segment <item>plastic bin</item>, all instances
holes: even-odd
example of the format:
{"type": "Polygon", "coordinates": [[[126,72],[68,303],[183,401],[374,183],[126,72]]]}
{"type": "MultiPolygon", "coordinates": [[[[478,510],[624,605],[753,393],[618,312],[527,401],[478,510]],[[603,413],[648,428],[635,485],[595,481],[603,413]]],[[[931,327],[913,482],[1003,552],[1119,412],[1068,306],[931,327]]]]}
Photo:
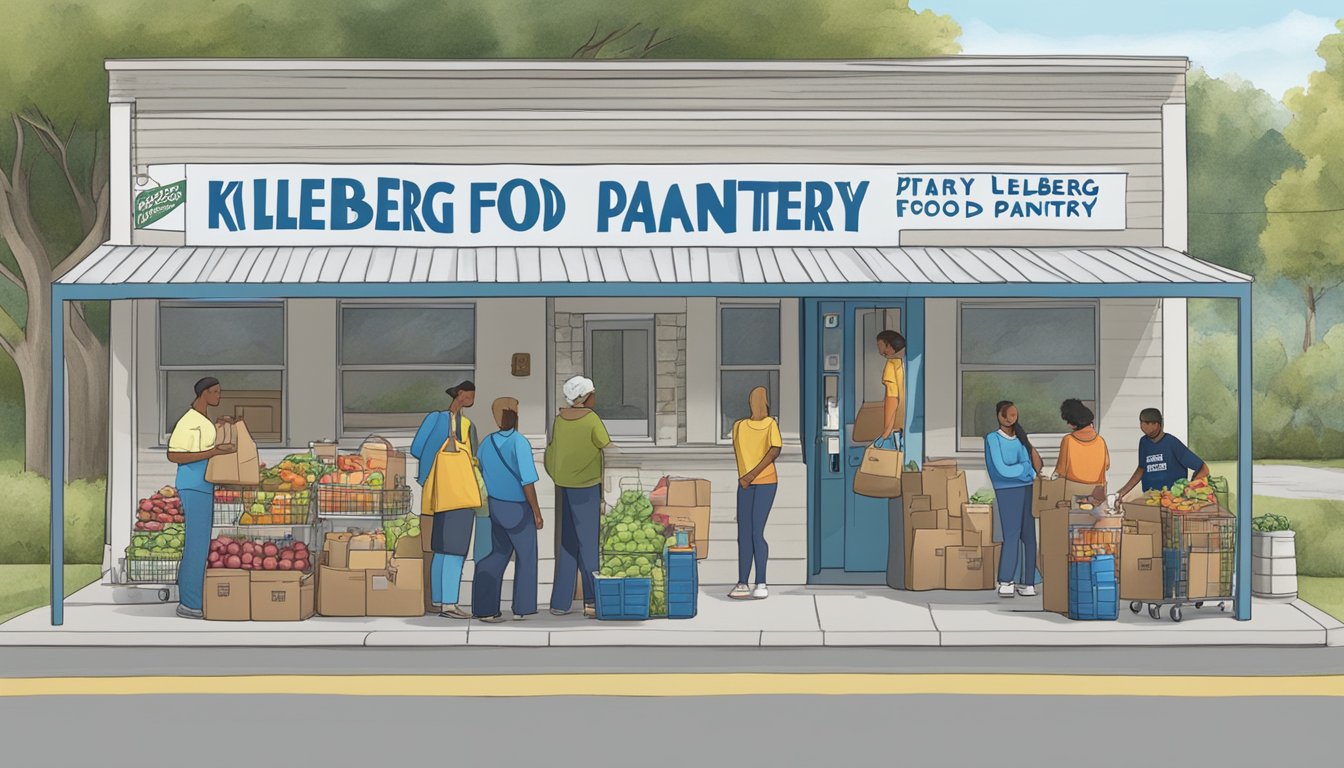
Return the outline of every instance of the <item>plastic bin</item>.
{"type": "Polygon", "coordinates": [[[599,574],[593,574],[596,588],[596,617],[600,620],[646,620],[650,618],[650,604],[652,589],[652,579],[640,577],[604,577],[599,574]]]}
{"type": "Polygon", "coordinates": [[[694,617],[698,610],[698,570],[695,550],[685,552],[677,551],[669,551],[666,557],[667,567],[667,616],[671,619],[685,619],[694,617]]]}
{"type": "Polygon", "coordinates": [[[1118,616],[1118,586],[1116,578],[1114,556],[1101,555],[1089,560],[1069,563],[1069,618],[1076,620],[1116,620],[1118,616]]]}

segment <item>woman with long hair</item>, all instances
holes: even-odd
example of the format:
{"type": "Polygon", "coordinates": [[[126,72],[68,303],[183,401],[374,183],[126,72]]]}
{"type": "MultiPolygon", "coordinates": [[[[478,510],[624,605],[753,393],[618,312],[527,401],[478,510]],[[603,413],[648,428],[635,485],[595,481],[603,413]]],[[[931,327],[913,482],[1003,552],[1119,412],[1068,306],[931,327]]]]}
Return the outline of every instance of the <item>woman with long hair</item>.
{"type": "Polygon", "coordinates": [[[1026,430],[1020,423],[1018,409],[1012,401],[1001,401],[995,406],[998,428],[984,438],[986,465],[994,491],[1003,539],[998,576],[998,595],[1003,598],[1035,596],[1036,531],[1032,511],[1032,487],[1041,467],[1040,457],[1032,445],[1026,430]],[[1022,560],[1023,583],[1014,585],[1014,578],[1021,556],[1022,560]]]}
{"type": "Polygon", "coordinates": [[[767,597],[766,566],[768,558],[768,546],[764,536],[764,529],[776,494],[778,479],[774,463],[782,450],[782,440],[777,421],[770,415],[767,389],[757,386],[749,394],[750,417],[735,422],[731,433],[739,477],[737,493],[737,524],[739,551],[739,581],[728,597],[735,599],[763,599],[767,597]],[[748,587],[753,561],[756,569],[756,584],[754,589],[748,587]]]}
{"type": "Polygon", "coordinates": [[[447,410],[428,414],[417,432],[410,451],[419,463],[418,479],[422,486],[422,514],[433,516],[430,545],[433,556],[431,563],[431,603],[440,606],[442,618],[470,619],[472,614],[459,607],[461,577],[472,538],[476,513],[482,502],[476,451],[478,439],[471,421],[461,412],[475,404],[475,385],[470,381],[463,382],[446,390],[451,400],[447,410]]]}

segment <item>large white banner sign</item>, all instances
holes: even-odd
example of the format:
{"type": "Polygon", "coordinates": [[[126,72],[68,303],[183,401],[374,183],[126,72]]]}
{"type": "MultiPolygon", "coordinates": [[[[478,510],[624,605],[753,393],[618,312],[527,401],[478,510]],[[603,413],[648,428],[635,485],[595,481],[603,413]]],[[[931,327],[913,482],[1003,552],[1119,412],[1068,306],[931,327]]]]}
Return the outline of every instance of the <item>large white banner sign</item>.
{"type": "Polygon", "coordinates": [[[932,167],[853,165],[620,165],[586,166],[487,165],[482,166],[257,164],[186,166],[185,225],[188,245],[615,246],[895,246],[902,230],[952,229],[1119,230],[1125,229],[1126,175],[1120,171],[1076,168],[932,167]]]}

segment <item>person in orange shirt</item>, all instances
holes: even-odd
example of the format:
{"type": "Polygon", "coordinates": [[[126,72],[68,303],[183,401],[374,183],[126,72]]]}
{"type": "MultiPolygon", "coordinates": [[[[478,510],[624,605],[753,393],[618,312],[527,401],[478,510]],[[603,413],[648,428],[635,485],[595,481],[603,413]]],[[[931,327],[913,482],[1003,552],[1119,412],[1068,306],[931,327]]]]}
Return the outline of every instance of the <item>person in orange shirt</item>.
{"type": "Polygon", "coordinates": [[[1061,406],[1061,418],[1069,425],[1071,432],[1062,439],[1055,474],[1067,481],[1066,492],[1070,497],[1077,496],[1094,495],[1097,488],[1102,488],[1101,496],[1105,495],[1106,474],[1110,466],[1109,452],[1106,444],[1095,428],[1095,416],[1092,410],[1078,399],[1066,399],[1061,406]]]}

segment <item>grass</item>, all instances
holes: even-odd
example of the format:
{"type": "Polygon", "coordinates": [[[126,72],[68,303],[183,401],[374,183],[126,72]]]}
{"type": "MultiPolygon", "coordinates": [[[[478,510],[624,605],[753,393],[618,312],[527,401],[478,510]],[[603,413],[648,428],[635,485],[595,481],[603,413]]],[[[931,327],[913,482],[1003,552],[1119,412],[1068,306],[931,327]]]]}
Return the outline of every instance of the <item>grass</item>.
{"type": "Polygon", "coordinates": [[[1314,606],[1329,614],[1339,620],[1344,621],[1344,578],[1338,578],[1299,576],[1298,581],[1299,597],[1314,606]]]}
{"type": "MultiPolygon", "coordinates": [[[[0,624],[14,617],[50,603],[50,566],[45,564],[0,564],[0,624]]],[[[101,576],[101,566],[94,564],[66,565],[65,570],[65,591],[67,596],[98,580],[101,576]]]]}

